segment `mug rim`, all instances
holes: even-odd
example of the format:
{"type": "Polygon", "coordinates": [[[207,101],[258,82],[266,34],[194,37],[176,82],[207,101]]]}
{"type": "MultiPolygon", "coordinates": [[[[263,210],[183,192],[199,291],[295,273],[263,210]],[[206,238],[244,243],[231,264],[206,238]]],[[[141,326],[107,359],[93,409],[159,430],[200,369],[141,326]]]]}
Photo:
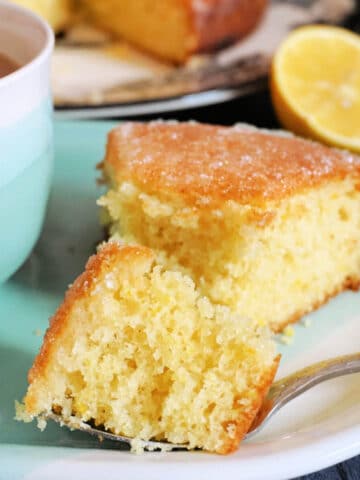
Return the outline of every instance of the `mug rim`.
{"type": "Polygon", "coordinates": [[[49,24],[39,16],[39,15],[24,7],[4,0],[0,0],[0,11],[3,9],[13,11],[17,11],[26,16],[38,24],[43,30],[45,34],[45,43],[39,52],[28,62],[25,65],[21,66],[13,72],[1,78],[0,79],[0,89],[4,86],[9,84],[14,81],[20,79],[29,72],[30,72],[50,56],[54,46],[54,34],[49,24]]]}

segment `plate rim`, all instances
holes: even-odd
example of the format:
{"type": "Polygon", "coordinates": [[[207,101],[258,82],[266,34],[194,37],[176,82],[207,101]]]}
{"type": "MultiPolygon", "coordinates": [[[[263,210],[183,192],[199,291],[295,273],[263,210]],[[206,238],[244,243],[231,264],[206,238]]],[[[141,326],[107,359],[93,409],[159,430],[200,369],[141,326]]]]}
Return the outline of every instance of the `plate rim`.
{"type": "MultiPolygon", "coordinates": [[[[189,479],[198,477],[201,472],[206,473],[206,480],[218,480],[219,472],[215,466],[221,467],[221,473],[231,479],[241,470],[242,478],[249,480],[264,480],[263,471],[267,472],[266,480],[289,480],[304,475],[316,472],[356,456],[360,453],[360,425],[355,425],[341,430],[322,439],[317,439],[302,447],[292,446],[283,452],[270,452],[263,456],[249,459],[239,457],[237,453],[227,456],[205,454],[212,458],[210,463],[200,462],[167,461],[156,463],[158,480],[168,478],[167,473],[172,466],[176,466],[177,474],[172,476],[173,480],[181,479],[184,474],[189,475],[189,479]]],[[[87,478],[98,478],[97,468],[106,468],[107,474],[116,473],[120,467],[128,480],[138,478],[138,474],[143,474],[155,464],[144,461],[138,462],[133,462],[133,453],[113,450],[100,450],[93,448],[78,448],[5,443],[0,445],[0,457],[4,456],[8,464],[13,460],[19,459],[19,453],[15,451],[12,459],[7,450],[20,449],[20,453],[26,451],[31,458],[33,450],[38,452],[45,448],[48,452],[53,451],[54,457],[38,465],[29,473],[34,474],[43,467],[54,466],[59,460],[65,468],[79,468],[82,473],[91,475],[87,478]],[[112,461],[116,455],[129,456],[129,461],[114,462],[110,464],[103,457],[100,461],[95,458],[100,455],[104,457],[110,457],[112,461]],[[91,464],[84,466],[84,456],[91,454],[92,460],[91,464]],[[67,456],[55,455],[60,450],[74,453],[67,456]]],[[[166,453],[150,452],[144,455],[158,456],[163,459],[169,455],[175,456],[181,452],[170,452],[166,453]]],[[[48,480],[60,480],[65,472],[54,471],[54,476],[48,480]]],[[[204,455],[195,451],[194,455],[204,455]]]]}
{"type": "Polygon", "coordinates": [[[190,109],[199,108],[224,103],[253,93],[265,91],[267,87],[267,80],[263,80],[256,83],[244,85],[240,88],[216,89],[205,90],[205,91],[161,99],[154,100],[148,100],[145,102],[140,102],[118,103],[106,105],[77,107],[55,107],[54,112],[55,120],[80,120],[111,119],[115,120],[118,118],[143,116],[144,115],[154,115],[164,113],[174,112],[174,117],[178,111],[190,109]]]}

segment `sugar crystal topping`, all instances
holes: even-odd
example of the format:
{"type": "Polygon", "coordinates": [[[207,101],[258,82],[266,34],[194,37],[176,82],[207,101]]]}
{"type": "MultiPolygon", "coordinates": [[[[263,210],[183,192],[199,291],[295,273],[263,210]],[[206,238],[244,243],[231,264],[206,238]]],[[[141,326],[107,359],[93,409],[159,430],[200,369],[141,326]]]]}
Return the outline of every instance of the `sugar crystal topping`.
{"type": "Polygon", "coordinates": [[[233,127],[222,127],[191,122],[185,123],[156,121],[148,123],[126,123],[114,129],[110,135],[110,147],[104,165],[111,164],[117,181],[131,180],[150,193],[173,193],[181,195],[188,204],[211,205],[227,200],[233,200],[243,203],[260,203],[265,199],[277,199],[307,188],[314,187],[327,180],[343,178],[348,175],[360,176],[360,159],[354,155],[289,135],[255,129],[245,125],[237,125],[233,127]],[[203,197],[211,199],[204,202],[203,197]]]}

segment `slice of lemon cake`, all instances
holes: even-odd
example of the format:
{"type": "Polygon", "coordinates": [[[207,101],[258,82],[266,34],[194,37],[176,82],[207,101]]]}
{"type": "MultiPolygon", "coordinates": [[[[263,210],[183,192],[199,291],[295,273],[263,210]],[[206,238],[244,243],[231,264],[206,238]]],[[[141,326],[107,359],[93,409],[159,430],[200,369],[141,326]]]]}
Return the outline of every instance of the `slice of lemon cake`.
{"type": "Polygon", "coordinates": [[[235,449],[249,428],[273,379],[278,361],[269,331],[238,317],[225,307],[212,305],[209,300],[199,295],[191,279],[179,272],[167,271],[155,264],[153,251],[145,247],[121,246],[115,243],[107,243],[89,261],[84,272],[69,289],[62,304],[52,319],[41,349],[29,374],[29,387],[25,399],[25,412],[23,418],[44,418],[52,412],[60,414],[64,420],[71,423],[91,421],[109,431],[142,440],[154,439],[189,445],[220,453],[229,453],[235,449]]]}
{"type": "Polygon", "coordinates": [[[322,304],[330,297],[347,288],[358,288],[360,281],[360,161],[359,157],[289,135],[270,133],[245,126],[223,127],[195,123],[154,122],[150,123],[124,123],[109,134],[106,156],[101,168],[110,190],[98,201],[107,214],[111,235],[129,244],[141,244],[154,248],[158,259],[168,268],[175,268],[190,275],[201,292],[216,303],[227,305],[244,316],[270,325],[275,332],[322,304]]]}

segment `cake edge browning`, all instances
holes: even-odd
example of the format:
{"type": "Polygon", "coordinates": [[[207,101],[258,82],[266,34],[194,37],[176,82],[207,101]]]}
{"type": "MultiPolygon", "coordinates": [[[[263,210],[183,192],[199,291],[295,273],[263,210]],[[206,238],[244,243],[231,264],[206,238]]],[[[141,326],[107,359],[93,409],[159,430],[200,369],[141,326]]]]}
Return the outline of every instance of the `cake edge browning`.
{"type": "MultiPolygon", "coordinates": [[[[256,397],[251,405],[251,409],[248,414],[237,421],[235,421],[236,427],[235,433],[233,438],[228,438],[221,449],[218,450],[217,453],[224,454],[229,454],[238,449],[239,445],[249,431],[259,412],[263,404],[276,375],[281,357],[279,353],[274,359],[272,366],[268,370],[262,377],[256,389],[256,397]]],[[[234,424],[234,419],[227,423],[234,424]]]]}
{"type": "MultiPolygon", "coordinates": [[[[137,259],[141,258],[150,264],[154,261],[154,255],[150,248],[143,246],[124,246],[114,242],[109,242],[100,246],[97,254],[92,255],[87,262],[84,272],[80,274],[72,285],[70,285],[65,295],[64,300],[55,313],[49,320],[49,326],[45,334],[42,345],[39,352],[35,358],[33,364],[28,373],[28,378],[29,386],[38,378],[44,374],[48,360],[51,357],[55,340],[62,335],[63,330],[66,328],[68,314],[76,301],[86,295],[92,288],[96,279],[104,268],[109,268],[114,261],[120,257],[125,262],[131,261],[135,257],[137,259]]],[[[29,390],[25,397],[25,404],[27,413],[31,414],[36,409],[35,406],[36,401],[29,390]]]]}
{"type": "Polygon", "coordinates": [[[354,187],[360,190],[360,157],[349,152],[329,147],[313,141],[278,131],[272,133],[267,130],[240,124],[230,127],[193,122],[153,121],[148,123],[140,122],[126,122],[109,131],[104,160],[99,165],[105,178],[110,179],[112,183],[131,181],[139,188],[150,194],[168,195],[180,198],[185,204],[200,210],[217,208],[227,201],[233,201],[243,205],[247,204],[262,207],[272,201],[278,201],[309,189],[318,187],[330,180],[339,181],[349,176],[359,181],[354,187]],[[257,158],[237,164],[239,155],[249,157],[249,152],[245,148],[265,150],[257,154],[257,158]],[[193,144],[198,141],[204,142],[195,151],[193,144]],[[212,167],[218,160],[223,161],[223,165],[212,167]],[[207,160],[200,159],[200,152],[204,152],[207,160]],[[228,156],[224,158],[218,158],[220,151],[228,156]],[[237,170],[245,173],[241,177],[236,174],[237,170]],[[200,175],[206,175],[210,178],[203,180],[200,175]],[[177,160],[167,160],[167,155],[177,160]],[[184,144],[189,145],[187,149],[182,148],[184,144]]]}
{"type": "Polygon", "coordinates": [[[189,13],[191,31],[196,40],[188,51],[188,56],[195,53],[202,52],[208,52],[231,44],[250,33],[257,25],[260,21],[267,7],[268,0],[227,0],[223,1],[215,0],[206,0],[201,2],[200,7],[197,7],[197,2],[193,0],[183,0],[184,5],[186,6],[189,13]]]}

